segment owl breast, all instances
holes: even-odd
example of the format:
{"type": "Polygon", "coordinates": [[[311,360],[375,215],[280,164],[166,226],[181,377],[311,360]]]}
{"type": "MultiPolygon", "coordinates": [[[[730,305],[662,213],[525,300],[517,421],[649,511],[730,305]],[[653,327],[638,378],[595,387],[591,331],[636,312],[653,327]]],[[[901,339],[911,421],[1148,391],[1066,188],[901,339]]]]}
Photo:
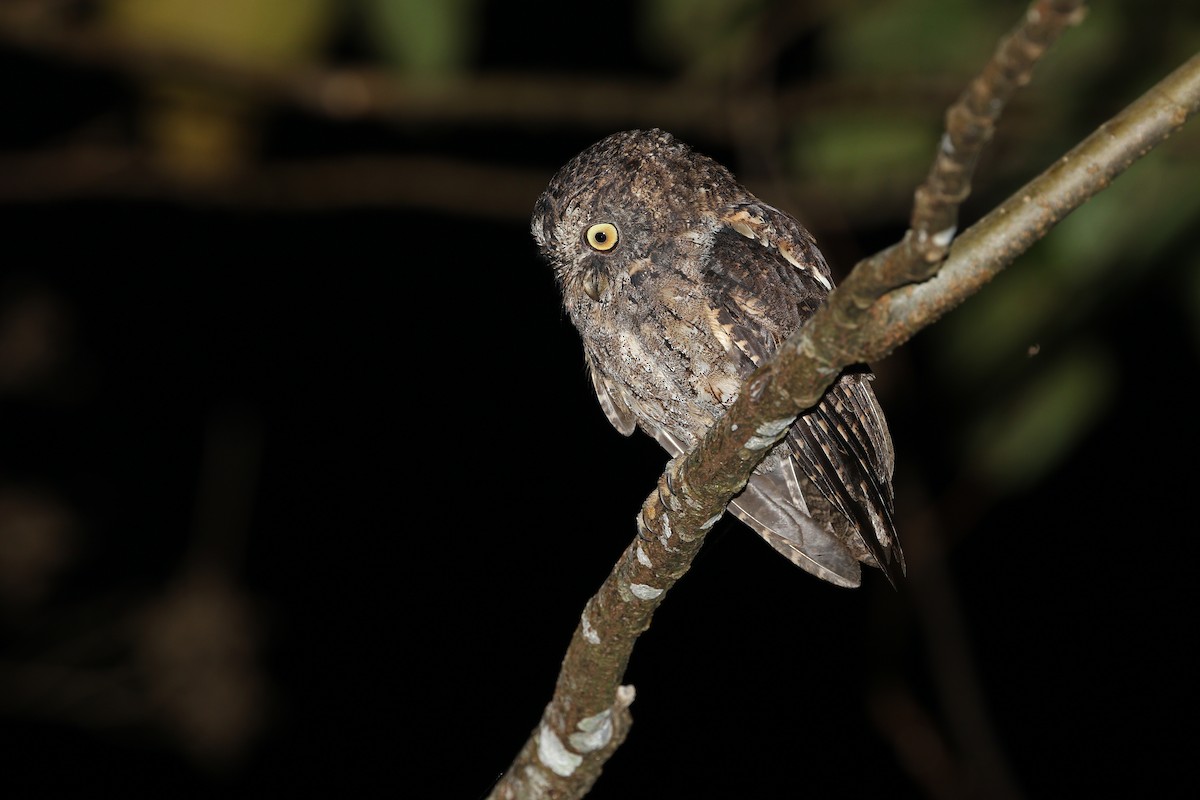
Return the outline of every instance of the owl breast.
{"type": "Polygon", "coordinates": [[[639,259],[613,278],[609,295],[595,303],[586,297],[571,310],[592,366],[623,393],[622,399],[647,433],[658,438],[664,430],[689,449],[736,398],[742,379],[734,359],[729,358],[729,342],[722,340],[704,284],[678,265],[699,263],[698,259],[677,260],[639,259]]]}

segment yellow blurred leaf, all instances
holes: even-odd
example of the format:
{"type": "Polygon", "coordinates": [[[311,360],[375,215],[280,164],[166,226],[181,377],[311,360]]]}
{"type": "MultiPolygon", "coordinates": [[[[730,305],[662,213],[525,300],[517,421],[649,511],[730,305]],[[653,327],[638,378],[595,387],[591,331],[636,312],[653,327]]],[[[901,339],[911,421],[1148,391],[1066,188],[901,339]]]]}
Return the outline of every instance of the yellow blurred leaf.
{"type": "MultiPolygon", "coordinates": [[[[319,56],[339,6],[333,0],[111,0],[105,6],[109,26],[123,37],[150,45],[199,54],[234,65],[281,66],[310,62],[319,56]]],[[[206,183],[223,180],[241,168],[257,139],[257,105],[234,88],[222,90],[188,81],[166,79],[148,81],[142,122],[159,168],[166,174],[187,183],[206,183]]]]}
{"type": "Polygon", "coordinates": [[[246,59],[264,63],[295,63],[310,60],[323,44],[339,4],[332,0],[110,0],[106,6],[110,24],[125,35],[156,43],[190,49],[220,57],[246,59]]]}

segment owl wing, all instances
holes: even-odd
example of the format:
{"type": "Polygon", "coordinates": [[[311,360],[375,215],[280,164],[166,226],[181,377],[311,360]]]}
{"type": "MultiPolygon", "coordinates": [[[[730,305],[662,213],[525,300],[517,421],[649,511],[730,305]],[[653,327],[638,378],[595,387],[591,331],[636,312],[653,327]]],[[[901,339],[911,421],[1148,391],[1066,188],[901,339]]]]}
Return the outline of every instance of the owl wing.
{"type": "Polygon", "coordinates": [[[769,545],[796,565],[819,578],[847,588],[858,587],[861,582],[860,568],[853,554],[833,533],[810,514],[801,489],[795,461],[787,456],[786,449],[780,446],[784,451],[781,458],[768,457],[776,462],[764,470],[760,467],[750,478],[745,489],[731,501],[729,508],[735,515],[759,534],[769,545]]]}
{"type": "Polygon", "coordinates": [[[590,376],[601,407],[609,421],[622,435],[629,436],[635,430],[636,420],[624,397],[624,391],[610,380],[602,376],[596,368],[590,355],[585,353],[585,358],[590,376]]]}
{"type": "MultiPolygon", "coordinates": [[[[865,374],[844,374],[811,411],[800,417],[784,440],[751,478],[746,490],[731,503],[731,510],[791,561],[822,578],[845,587],[860,584],[859,559],[880,566],[894,583],[905,568],[892,521],[891,477],[894,459],[888,429],[865,374]]],[[[745,377],[821,304],[832,285],[829,270],[809,234],[788,216],[765,204],[749,203],[731,209],[723,218],[727,227],[716,234],[704,276],[711,287],[719,339],[730,342],[729,355],[739,361],[739,374],[745,377]]]]}
{"type": "Polygon", "coordinates": [[[847,543],[859,558],[880,567],[894,584],[904,575],[905,567],[902,551],[897,540],[893,515],[893,494],[891,482],[894,458],[890,437],[883,415],[869,383],[869,373],[845,373],[827,392],[813,409],[800,417],[789,432],[786,440],[805,477],[838,517],[849,522],[847,543]]]}

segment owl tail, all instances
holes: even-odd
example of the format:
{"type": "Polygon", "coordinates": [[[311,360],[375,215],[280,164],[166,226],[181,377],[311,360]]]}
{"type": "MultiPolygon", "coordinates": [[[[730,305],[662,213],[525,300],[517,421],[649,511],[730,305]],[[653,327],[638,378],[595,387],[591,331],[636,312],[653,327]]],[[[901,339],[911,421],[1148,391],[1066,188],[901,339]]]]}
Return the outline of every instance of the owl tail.
{"type": "Polygon", "coordinates": [[[832,533],[810,515],[795,474],[795,462],[790,458],[786,458],[769,470],[752,475],[745,489],[730,503],[729,508],[737,517],[752,528],[776,550],[798,566],[819,578],[846,588],[858,587],[862,581],[859,564],[848,548],[832,533]]]}

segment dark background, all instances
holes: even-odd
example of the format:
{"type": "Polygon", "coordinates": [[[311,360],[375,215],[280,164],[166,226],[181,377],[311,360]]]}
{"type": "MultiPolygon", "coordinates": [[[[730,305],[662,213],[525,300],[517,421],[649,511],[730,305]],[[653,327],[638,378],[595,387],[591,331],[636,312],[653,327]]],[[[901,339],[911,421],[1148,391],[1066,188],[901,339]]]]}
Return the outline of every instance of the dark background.
{"type": "MultiPolygon", "coordinates": [[[[578,342],[526,228],[536,192],[568,157],[615,128],[656,124],[654,108],[602,108],[587,120],[551,103],[544,114],[405,111],[339,119],[275,90],[210,103],[246,138],[198,157],[154,119],[178,111],[157,80],[189,69],[140,70],[138,48],[100,52],[20,34],[25,23],[123,42],[168,42],[108,26],[106,3],[60,3],[53,12],[0,18],[0,221],[0,786],[7,797],[43,796],[101,788],[168,796],[260,796],[307,790],[483,797],[536,725],[582,607],[634,533],[633,518],[665,463],[659,447],[639,434],[624,440],[605,421],[585,376],[578,342]],[[288,184],[284,170],[317,166],[300,181],[288,184]],[[467,181],[446,164],[483,168],[467,181]],[[372,157],[366,178],[349,159],[372,157]]],[[[723,520],[639,643],[625,680],[637,688],[633,729],[591,797],[755,796],[1049,797],[1098,791],[1139,796],[1180,793],[1194,746],[1195,463],[1200,431],[1191,387],[1200,342],[1196,170],[1199,145],[1193,123],[950,316],[874,367],[896,445],[898,514],[911,576],[897,591],[872,572],[858,591],[836,590],[793,568],[734,520],[723,520]]],[[[670,3],[582,7],[465,3],[462,56],[419,63],[382,47],[351,14],[329,20],[306,64],[394,68],[393,80],[449,95],[455,83],[496,76],[512,91],[553,76],[586,98],[588,81],[729,94],[730,121],[684,120],[675,133],[730,165],[751,189],[809,223],[838,273],[903,233],[910,193],[932,155],[943,110],[1021,14],[1023,5],[862,4],[855,12],[780,3],[713,3],[712,43],[671,48],[670,3]],[[717,50],[730,19],[776,34],[765,65],[740,73],[754,46],[713,66],[695,53],[717,50]],[[916,160],[888,152],[917,127],[916,160]],[[910,35],[952,45],[942,63],[910,35]],[[901,69],[881,62],[877,41],[891,42],[901,69]],[[741,108],[749,86],[775,101],[741,108]]],[[[1001,125],[963,218],[967,225],[1196,50],[1198,15],[1128,4],[1099,9],[1057,49],[1001,125]]]]}

